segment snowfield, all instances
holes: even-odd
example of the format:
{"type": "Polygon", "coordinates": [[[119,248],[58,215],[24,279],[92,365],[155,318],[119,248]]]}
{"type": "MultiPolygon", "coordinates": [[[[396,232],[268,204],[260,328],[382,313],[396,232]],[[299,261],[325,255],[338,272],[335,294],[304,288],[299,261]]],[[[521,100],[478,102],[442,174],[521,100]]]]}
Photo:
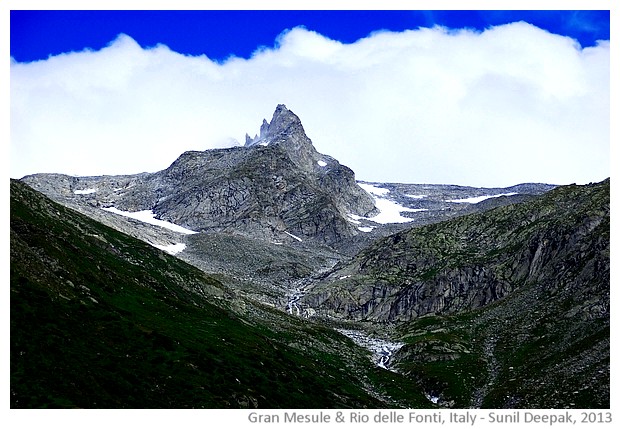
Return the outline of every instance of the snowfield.
{"type": "Polygon", "coordinates": [[[135,212],[128,212],[120,210],[114,207],[108,207],[102,209],[109,212],[127,217],[141,221],[149,224],[158,226],[177,232],[184,234],[195,234],[198,232],[190,230],[178,225],[165,221],[156,218],[152,210],[146,210],[135,212]]]}
{"type": "Polygon", "coordinates": [[[490,195],[460,199],[446,200],[446,202],[459,203],[467,203],[474,204],[478,203],[487,199],[500,197],[503,196],[508,196],[517,195],[516,191],[511,193],[506,193],[502,194],[490,195]]]}
{"type": "Polygon", "coordinates": [[[87,189],[81,190],[73,190],[74,194],[81,195],[86,195],[91,194],[97,192],[97,189],[91,188],[87,189]]]}
{"type": "MultiPolygon", "coordinates": [[[[107,208],[103,208],[103,210],[116,214],[138,220],[142,222],[161,227],[183,234],[196,234],[197,232],[190,230],[178,225],[165,221],[156,218],[152,210],[147,210],[135,212],[128,212],[120,210],[114,207],[109,207],[107,208]]],[[[186,249],[186,244],[181,243],[162,245],[149,242],[149,244],[172,255],[176,255],[186,249]]]]}
{"type": "Polygon", "coordinates": [[[183,251],[186,247],[185,243],[181,243],[166,245],[159,245],[151,243],[150,242],[151,245],[172,255],[175,255],[183,251]]]}
{"type": "MultiPolygon", "coordinates": [[[[374,198],[376,208],[381,212],[377,215],[369,218],[364,218],[351,214],[348,216],[353,219],[353,223],[357,223],[361,219],[365,219],[379,224],[400,223],[405,223],[413,221],[413,219],[400,215],[404,212],[416,212],[425,211],[428,209],[413,209],[405,207],[392,200],[383,197],[390,193],[389,189],[381,188],[370,184],[362,183],[357,184],[370,194],[374,198]]],[[[364,232],[369,232],[366,228],[364,229],[357,227],[364,232]]]]}
{"type": "Polygon", "coordinates": [[[375,204],[380,213],[373,217],[367,219],[380,224],[397,223],[404,223],[413,221],[412,218],[401,216],[401,212],[416,212],[425,211],[428,209],[410,209],[390,200],[381,198],[375,198],[375,204]]]}
{"type": "Polygon", "coordinates": [[[377,187],[373,185],[364,183],[359,183],[358,181],[358,185],[367,192],[374,196],[382,196],[387,195],[390,191],[387,189],[377,187]]]}

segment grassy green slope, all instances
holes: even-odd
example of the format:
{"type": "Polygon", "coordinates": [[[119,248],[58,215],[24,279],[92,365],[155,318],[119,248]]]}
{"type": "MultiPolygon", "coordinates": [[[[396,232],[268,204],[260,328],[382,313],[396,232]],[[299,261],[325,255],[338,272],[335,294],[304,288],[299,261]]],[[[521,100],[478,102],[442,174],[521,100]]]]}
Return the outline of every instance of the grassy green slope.
{"type": "Polygon", "coordinates": [[[336,332],[237,297],[217,280],[171,256],[55,203],[20,182],[11,181],[11,408],[55,407],[106,408],[176,408],[195,407],[218,408],[256,407],[263,408],[323,408],[405,406],[426,406],[420,390],[401,376],[373,367],[366,353],[336,332]]]}

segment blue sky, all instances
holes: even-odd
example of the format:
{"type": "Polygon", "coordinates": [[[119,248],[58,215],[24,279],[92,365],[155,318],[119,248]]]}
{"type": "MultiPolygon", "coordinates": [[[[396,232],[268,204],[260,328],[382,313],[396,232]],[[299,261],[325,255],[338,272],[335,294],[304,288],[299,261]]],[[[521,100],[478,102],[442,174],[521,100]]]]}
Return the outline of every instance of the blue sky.
{"type": "Polygon", "coordinates": [[[609,177],[610,121],[610,11],[69,11],[45,11],[10,11],[11,97],[11,178],[39,172],[55,172],[75,175],[124,174],[162,170],[184,151],[226,147],[243,143],[245,134],[255,135],[264,117],[269,120],[277,104],[283,103],[300,117],[317,150],[354,169],[358,179],[377,182],[444,183],[479,186],[508,186],[524,182],[585,183],[609,177]]]}
{"type": "Polygon", "coordinates": [[[164,43],[174,51],[190,55],[206,55],[213,60],[223,60],[231,55],[247,58],[260,46],[272,46],[277,36],[286,29],[302,26],[344,43],[351,43],[378,30],[399,31],[439,25],[457,29],[466,27],[482,30],[488,27],[522,20],[553,33],[569,36],[579,41],[583,47],[592,46],[599,40],[608,40],[610,31],[609,11],[508,11],[504,10],[490,11],[263,11],[156,11],[152,10],[134,11],[11,11],[11,57],[20,62],[44,59],[51,55],[88,48],[96,50],[103,48],[121,32],[129,35],[144,48],[164,43]]]}

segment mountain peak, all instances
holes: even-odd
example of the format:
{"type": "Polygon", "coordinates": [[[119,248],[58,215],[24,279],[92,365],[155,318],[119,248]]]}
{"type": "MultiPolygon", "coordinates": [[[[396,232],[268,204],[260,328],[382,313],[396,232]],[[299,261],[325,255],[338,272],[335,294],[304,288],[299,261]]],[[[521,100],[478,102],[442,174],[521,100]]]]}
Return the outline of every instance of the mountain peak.
{"type": "Polygon", "coordinates": [[[305,137],[305,132],[298,116],[296,115],[283,104],[279,104],[276,108],[270,123],[265,118],[260,128],[259,135],[253,139],[246,136],[245,146],[248,147],[258,145],[267,145],[284,137],[288,137],[299,133],[305,137]]]}

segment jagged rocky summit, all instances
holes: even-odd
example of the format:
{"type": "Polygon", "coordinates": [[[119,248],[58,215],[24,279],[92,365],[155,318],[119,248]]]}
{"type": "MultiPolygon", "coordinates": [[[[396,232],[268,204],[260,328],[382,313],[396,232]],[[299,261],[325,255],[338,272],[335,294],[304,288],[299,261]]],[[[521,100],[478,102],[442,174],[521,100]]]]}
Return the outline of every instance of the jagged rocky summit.
{"type": "Polygon", "coordinates": [[[249,140],[244,147],[185,152],[166,169],[160,172],[121,176],[76,177],[54,174],[38,174],[22,179],[28,184],[65,204],[82,206],[86,203],[95,208],[111,208],[131,212],[151,210],[157,218],[199,232],[233,232],[254,238],[282,242],[306,240],[329,245],[361,233],[348,219],[348,215],[367,216],[376,212],[373,198],[356,184],[353,171],[333,158],[317,152],[297,116],[282,104],[275,109],[271,122],[264,121],[256,140],[249,140]]]}

